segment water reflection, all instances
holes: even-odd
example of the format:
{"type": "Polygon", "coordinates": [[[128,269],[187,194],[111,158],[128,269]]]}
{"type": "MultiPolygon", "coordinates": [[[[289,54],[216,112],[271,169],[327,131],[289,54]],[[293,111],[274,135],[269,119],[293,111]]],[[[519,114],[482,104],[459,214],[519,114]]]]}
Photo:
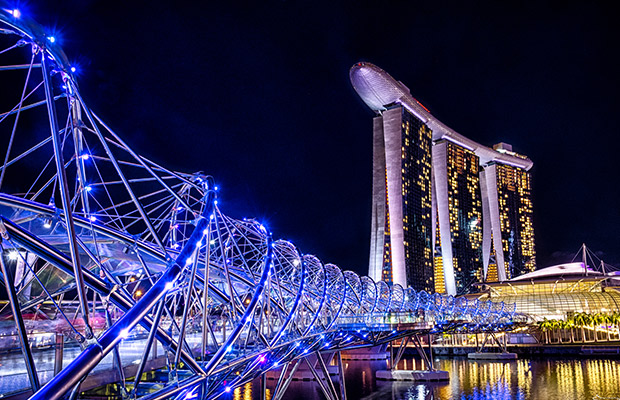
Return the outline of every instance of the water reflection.
{"type": "Polygon", "coordinates": [[[232,397],[233,395],[233,400],[253,400],[252,386],[252,382],[249,382],[244,385],[235,389],[233,392],[232,397]]]}
{"type": "MultiPolygon", "coordinates": [[[[344,361],[347,396],[349,400],[455,400],[585,400],[595,399],[620,400],[620,360],[601,359],[583,360],[544,359],[530,360],[525,359],[509,362],[471,361],[463,357],[458,358],[444,358],[436,360],[436,366],[450,372],[450,381],[442,383],[426,383],[377,381],[374,377],[377,370],[386,368],[386,361],[344,361]]],[[[282,400],[323,400],[324,398],[317,385],[311,381],[294,381],[282,400]]],[[[260,400],[260,381],[256,381],[236,389],[229,395],[228,399],[241,400],[260,400]]],[[[421,369],[422,365],[420,360],[406,359],[399,364],[400,369],[421,369]]],[[[272,393],[270,389],[275,385],[275,381],[269,379],[266,399],[271,399],[272,393]]]]}
{"type": "MultiPolygon", "coordinates": [[[[444,384],[410,383],[396,383],[386,382],[381,385],[379,397],[371,395],[366,398],[383,399],[424,400],[429,399],[438,400],[456,399],[465,400],[533,400],[538,399],[553,400],[620,399],[620,361],[599,359],[591,360],[520,360],[509,362],[469,361],[465,358],[439,359],[436,364],[441,369],[449,371],[451,379],[444,384]]],[[[398,367],[404,367],[404,362],[398,367]]]]}

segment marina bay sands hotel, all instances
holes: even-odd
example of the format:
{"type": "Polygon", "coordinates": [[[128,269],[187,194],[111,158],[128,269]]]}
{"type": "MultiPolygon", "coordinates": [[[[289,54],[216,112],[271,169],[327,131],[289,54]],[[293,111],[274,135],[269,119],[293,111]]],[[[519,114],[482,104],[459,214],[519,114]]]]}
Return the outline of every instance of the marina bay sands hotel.
{"type": "Polygon", "coordinates": [[[439,121],[412,96],[408,88],[371,63],[357,63],[350,69],[350,79],[359,96],[377,114],[373,121],[373,157],[372,220],[369,274],[372,278],[421,290],[457,295],[469,292],[473,283],[503,281],[536,269],[530,170],[533,164],[530,159],[513,151],[510,145],[501,143],[489,148],[461,135],[439,121]]]}

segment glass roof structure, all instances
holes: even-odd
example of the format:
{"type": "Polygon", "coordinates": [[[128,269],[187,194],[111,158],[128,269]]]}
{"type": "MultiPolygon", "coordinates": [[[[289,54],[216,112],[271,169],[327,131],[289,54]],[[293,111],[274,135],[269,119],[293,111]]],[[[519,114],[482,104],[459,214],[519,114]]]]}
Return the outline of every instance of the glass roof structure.
{"type": "Polygon", "coordinates": [[[608,285],[610,279],[603,277],[583,277],[538,281],[516,281],[484,285],[485,291],[478,299],[483,300],[501,301],[506,304],[515,303],[517,312],[528,315],[535,320],[550,319],[565,319],[574,313],[602,313],[609,314],[620,311],[620,287],[608,285]]]}

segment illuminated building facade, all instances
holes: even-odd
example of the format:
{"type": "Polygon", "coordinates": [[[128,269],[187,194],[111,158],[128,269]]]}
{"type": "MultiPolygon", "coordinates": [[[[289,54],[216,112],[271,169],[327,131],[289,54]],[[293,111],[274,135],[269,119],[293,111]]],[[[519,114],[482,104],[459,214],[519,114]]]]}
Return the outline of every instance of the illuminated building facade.
{"type": "Polygon", "coordinates": [[[375,279],[453,295],[467,293],[473,283],[481,281],[502,281],[536,269],[530,170],[533,164],[527,157],[514,153],[509,145],[502,143],[491,149],[465,137],[439,121],[411,95],[409,89],[379,68],[369,63],[358,63],[351,68],[350,76],[353,86],[364,102],[375,111],[373,145],[373,203],[369,275],[375,279]],[[418,142],[406,140],[412,134],[416,139],[429,138],[418,142]]]}
{"type": "MultiPolygon", "coordinates": [[[[487,225],[484,236],[485,262],[484,266],[486,281],[504,281],[535,270],[536,266],[533,221],[533,210],[531,190],[531,174],[525,169],[509,165],[497,163],[491,163],[481,170],[482,191],[485,202],[483,219],[487,225]]],[[[510,145],[501,143],[493,147],[498,151],[514,154],[510,145]]]]}
{"type": "Polygon", "coordinates": [[[434,259],[436,283],[435,291],[462,294],[467,293],[473,283],[479,282],[483,274],[482,251],[482,204],[479,171],[479,157],[472,151],[446,140],[440,140],[433,145],[432,152],[434,185],[433,186],[433,209],[436,216],[434,237],[435,249],[434,259]]]}
{"type": "Polygon", "coordinates": [[[610,314],[620,312],[620,278],[615,272],[605,273],[594,269],[582,262],[573,262],[553,266],[526,273],[518,277],[501,282],[489,282],[477,285],[481,287],[481,294],[478,299],[486,301],[500,301],[506,304],[516,304],[516,309],[537,321],[548,319],[566,320],[576,313],[601,314],[610,314]]]}
{"type": "Polygon", "coordinates": [[[431,221],[431,130],[406,109],[399,105],[388,109],[374,119],[372,236],[370,266],[371,276],[377,279],[412,287],[418,290],[428,290],[433,288],[433,264],[431,253],[432,226],[431,221]]]}

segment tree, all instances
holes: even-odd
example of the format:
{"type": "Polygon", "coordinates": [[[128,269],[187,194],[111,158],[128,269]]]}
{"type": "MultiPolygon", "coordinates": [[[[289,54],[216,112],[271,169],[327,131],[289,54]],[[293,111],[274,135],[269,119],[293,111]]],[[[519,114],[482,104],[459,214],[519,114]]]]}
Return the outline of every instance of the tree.
{"type": "Polygon", "coordinates": [[[566,320],[560,320],[559,323],[559,328],[563,330],[564,331],[568,331],[570,335],[570,343],[574,342],[573,333],[572,329],[576,326],[575,325],[572,319],[573,318],[570,318],[566,320]]]}
{"type": "Polygon", "coordinates": [[[545,317],[542,321],[538,321],[538,324],[537,322],[538,327],[544,334],[545,339],[545,343],[549,343],[549,339],[548,332],[551,328],[552,330],[552,325],[551,320],[547,320],[545,317]]]}
{"type": "MultiPolygon", "coordinates": [[[[614,326],[616,334],[617,335],[618,335],[618,331],[620,328],[620,314],[619,312],[615,312],[611,314],[610,319],[610,323],[614,326]]],[[[618,338],[619,337],[615,338],[618,339],[618,338]]]]}
{"type": "Polygon", "coordinates": [[[573,320],[574,320],[575,325],[579,327],[581,331],[582,338],[582,342],[586,342],[585,330],[585,326],[589,325],[587,314],[585,313],[579,312],[581,313],[576,313],[573,320]]]}

